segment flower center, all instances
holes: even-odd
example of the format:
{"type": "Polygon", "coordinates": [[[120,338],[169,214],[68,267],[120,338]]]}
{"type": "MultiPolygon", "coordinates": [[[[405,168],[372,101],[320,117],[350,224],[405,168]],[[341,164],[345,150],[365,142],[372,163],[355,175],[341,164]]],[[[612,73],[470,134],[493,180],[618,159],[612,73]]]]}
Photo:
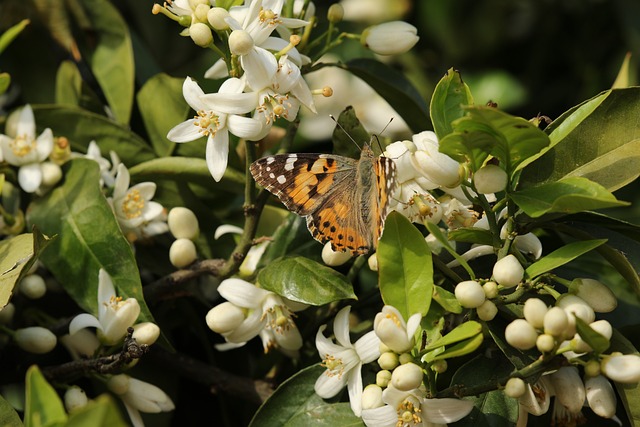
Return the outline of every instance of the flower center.
{"type": "Polygon", "coordinates": [[[33,139],[28,139],[26,135],[18,135],[14,140],[9,143],[10,147],[14,154],[18,157],[23,157],[27,155],[32,151],[36,149],[36,141],[33,139]]]}
{"type": "Polygon", "coordinates": [[[418,425],[422,423],[422,419],[420,415],[421,409],[419,405],[414,405],[414,403],[409,400],[404,400],[398,407],[398,420],[395,427],[408,427],[414,425],[418,425]]]}
{"type": "Polygon", "coordinates": [[[122,211],[127,219],[131,219],[136,218],[142,215],[142,212],[145,206],[145,200],[140,194],[138,190],[132,189],[128,191],[122,204],[122,211]]]}
{"type": "Polygon", "coordinates": [[[108,303],[105,304],[114,311],[118,309],[122,302],[122,297],[111,296],[111,297],[108,303]]]}
{"type": "Polygon", "coordinates": [[[342,359],[336,359],[334,355],[326,354],[325,357],[321,363],[321,367],[322,366],[327,368],[326,375],[332,377],[336,375],[340,378],[344,372],[344,365],[342,359]]]}
{"type": "Polygon", "coordinates": [[[262,9],[259,13],[258,18],[261,24],[265,24],[269,26],[277,26],[281,21],[278,16],[273,10],[269,9],[262,9]]]}
{"type": "Polygon", "coordinates": [[[200,133],[205,136],[215,135],[220,125],[219,116],[212,111],[199,110],[194,118],[197,119],[194,123],[194,125],[200,127],[200,133]]]}
{"type": "Polygon", "coordinates": [[[266,327],[281,335],[285,332],[296,327],[291,318],[291,314],[287,308],[280,305],[275,305],[270,307],[264,312],[263,316],[267,317],[266,327]]]}

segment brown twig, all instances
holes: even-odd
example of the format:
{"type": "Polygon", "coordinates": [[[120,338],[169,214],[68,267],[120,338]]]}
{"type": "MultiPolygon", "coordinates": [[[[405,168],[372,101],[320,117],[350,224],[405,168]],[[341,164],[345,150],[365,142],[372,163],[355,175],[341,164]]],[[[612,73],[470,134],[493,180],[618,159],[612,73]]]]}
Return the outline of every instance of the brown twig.
{"type": "Polygon", "coordinates": [[[214,276],[220,276],[220,272],[225,264],[225,260],[221,259],[205,259],[207,260],[196,261],[187,268],[172,273],[148,285],[144,286],[144,298],[147,303],[155,303],[159,301],[184,296],[192,296],[193,294],[189,287],[185,286],[191,280],[205,274],[210,274],[214,276]]]}

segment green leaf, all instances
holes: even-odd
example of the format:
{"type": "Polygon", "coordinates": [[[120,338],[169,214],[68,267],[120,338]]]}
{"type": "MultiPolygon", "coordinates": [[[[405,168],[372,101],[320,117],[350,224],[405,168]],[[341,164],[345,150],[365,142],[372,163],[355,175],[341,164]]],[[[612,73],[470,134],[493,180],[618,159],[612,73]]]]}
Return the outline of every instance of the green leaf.
{"type": "Polygon", "coordinates": [[[592,348],[595,353],[600,354],[607,350],[609,348],[610,344],[608,339],[593,329],[585,322],[581,319],[575,316],[576,326],[576,330],[582,339],[587,344],[592,348]]]}
{"type": "Polygon", "coordinates": [[[614,191],[636,179],[640,173],[640,138],[640,123],[636,120],[640,115],[640,86],[606,91],[566,112],[557,119],[546,129],[552,144],[549,150],[526,169],[520,179],[521,189],[544,183],[553,182],[568,176],[582,176],[598,183],[610,191],[614,191]]]}
{"type": "MultiPolygon", "coordinates": [[[[216,186],[216,184],[211,175],[204,159],[187,157],[164,157],[146,161],[138,164],[129,169],[132,178],[139,180],[145,180],[172,179],[178,181],[195,183],[207,188],[216,186]]],[[[218,190],[222,190],[237,194],[241,193],[244,188],[245,178],[243,174],[229,167],[225,171],[223,179],[224,185],[215,187],[218,190]]]]}
{"type": "MultiPolygon", "coordinates": [[[[518,401],[513,398],[506,396],[502,390],[495,390],[478,396],[464,398],[474,402],[475,406],[472,412],[466,417],[450,426],[461,427],[505,427],[515,425],[518,418],[518,401]]],[[[459,385],[466,386],[480,384],[491,384],[504,377],[510,373],[511,367],[498,357],[490,358],[479,355],[466,363],[455,373],[452,379],[452,386],[459,385]]]]}
{"type": "Polygon", "coordinates": [[[465,355],[470,354],[480,347],[483,341],[483,336],[481,333],[473,337],[459,342],[449,347],[446,347],[444,351],[433,356],[428,358],[428,361],[444,360],[456,357],[460,357],[465,355]]]}
{"type": "Polygon", "coordinates": [[[13,407],[0,395],[0,426],[7,427],[22,427],[24,426],[19,416],[13,407]]]}
{"type": "Polygon", "coordinates": [[[473,338],[482,333],[482,325],[475,321],[468,321],[459,325],[447,334],[435,341],[429,344],[425,349],[425,351],[430,351],[442,346],[446,346],[473,338]]]}
{"type": "Polygon", "coordinates": [[[466,107],[467,115],[453,123],[454,132],[440,141],[440,151],[459,161],[469,161],[472,171],[478,170],[483,164],[488,154],[500,160],[500,166],[505,169],[509,176],[521,168],[521,164],[528,158],[535,155],[550,144],[549,137],[530,122],[522,118],[513,116],[491,107],[480,106],[466,107]]]}
{"type": "Polygon", "coordinates": [[[259,273],[258,278],[261,287],[291,300],[317,306],[344,299],[357,299],[350,282],[341,274],[334,270],[319,263],[303,257],[292,257],[280,259],[269,264],[259,273]]]}
{"type": "Polygon", "coordinates": [[[632,75],[630,68],[631,52],[627,52],[619,70],[618,74],[612,86],[612,89],[617,89],[626,88],[631,86],[631,81],[633,80],[632,75]]]}
{"type": "Polygon", "coordinates": [[[0,95],[4,94],[8,88],[11,82],[11,78],[9,74],[7,73],[0,73],[0,95]]]}
{"type": "Polygon", "coordinates": [[[402,117],[413,132],[423,131],[429,122],[428,108],[426,103],[414,86],[408,81],[405,75],[382,63],[372,59],[360,58],[346,62],[344,68],[363,80],[385,99],[398,114],[402,117]]]}
{"type": "Polygon", "coordinates": [[[361,150],[358,145],[362,145],[369,142],[370,138],[369,134],[358,119],[355,110],[350,105],[346,109],[341,112],[338,118],[338,126],[335,127],[332,135],[332,139],[334,147],[334,152],[343,156],[359,159],[361,154],[361,150]],[[358,144],[357,146],[354,141],[358,144]]]}
{"type": "Polygon", "coordinates": [[[597,183],[582,177],[568,177],[556,182],[548,183],[511,193],[510,196],[521,209],[529,216],[536,218],[548,213],[574,213],[583,211],[623,206],[629,206],[628,202],[620,201],[606,189],[597,183]]]}
{"type": "Polygon", "coordinates": [[[83,427],[87,426],[98,427],[126,427],[130,424],[124,420],[118,406],[110,395],[106,394],[102,394],[96,398],[89,401],[84,407],[76,409],[70,414],[69,419],[65,427],[83,427]]]}
{"type": "Polygon", "coordinates": [[[315,393],[314,386],[317,379],[323,374],[326,369],[318,365],[313,365],[300,371],[279,386],[270,398],[266,400],[254,415],[249,427],[282,427],[335,426],[363,426],[362,420],[354,415],[349,403],[327,403],[315,393]]]}
{"type": "Polygon", "coordinates": [[[0,309],[8,303],[15,285],[24,277],[38,257],[43,249],[47,246],[50,240],[36,229],[34,229],[34,233],[23,234],[0,241],[0,309]]]}
{"type": "Polygon", "coordinates": [[[529,266],[525,271],[525,275],[529,278],[532,279],[544,273],[548,272],[573,260],[581,255],[590,251],[606,243],[607,239],[600,239],[596,240],[578,241],[567,244],[545,256],[529,266]]]}
{"type": "Polygon", "coordinates": [[[27,371],[25,383],[26,383],[26,401],[24,421],[25,427],[56,426],[63,426],[67,420],[67,416],[62,401],[53,387],[49,384],[40,371],[37,365],[33,365],[27,371]]]}
{"type": "Polygon", "coordinates": [[[74,106],[80,105],[80,99],[82,95],[82,78],[76,64],[72,61],[66,60],[61,62],[56,75],[55,96],[56,104],[64,104],[74,106]]]}
{"type": "Polygon", "coordinates": [[[405,319],[416,313],[424,315],[428,312],[433,292],[433,268],[430,250],[424,238],[417,228],[407,219],[402,215],[396,212],[391,212],[386,220],[383,234],[379,242],[377,251],[380,291],[384,303],[392,306],[399,310],[405,319]]]}
{"type": "Polygon", "coordinates": [[[131,247],[121,232],[114,215],[99,186],[99,169],[96,162],[86,159],[74,159],[64,165],[65,176],[61,185],[42,198],[33,202],[28,210],[27,221],[50,235],[58,234],[58,238],[51,243],[41,257],[43,262],[70,295],[82,308],[91,313],[97,314],[97,282],[99,269],[103,268],[110,274],[119,296],[136,298],[141,306],[141,319],[152,321],[152,317],[144,301],[139,274],[131,247]]]}
{"type": "Polygon", "coordinates": [[[5,32],[0,35],[0,53],[2,53],[10,44],[24,29],[31,21],[28,19],[23,19],[22,21],[6,30],[5,32]]]}
{"type": "Polygon", "coordinates": [[[95,48],[90,53],[88,61],[95,76],[117,121],[126,125],[129,121],[132,109],[134,89],[134,71],[133,50],[129,33],[128,26],[112,3],[107,0],[81,0],[92,26],[92,30],[97,33],[95,48]]]}
{"type": "Polygon", "coordinates": [[[183,97],[182,92],[183,79],[171,77],[166,74],[162,73],[156,75],[147,81],[136,95],[139,109],[152,145],[156,154],[160,157],[169,156],[176,144],[168,140],[166,136],[169,130],[186,119],[190,109],[183,97]]]}
{"type": "Polygon", "coordinates": [[[109,151],[114,150],[126,165],[133,165],[154,158],[154,154],[145,141],[127,128],[104,117],[79,108],[66,106],[32,106],[34,113],[37,127],[41,132],[45,128],[55,129],[55,134],[67,137],[72,144],[74,151],[79,149],[85,152],[91,140],[95,140],[101,148],[102,155],[108,158],[109,151]]]}
{"type": "Polygon", "coordinates": [[[448,231],[448,239],[458,242],[474,243],[475,244],[486,245],[493,246],[493,238],[491,232],[492,231],[471,227],[464,227],[448,231]]]}
{"type": "Polygon", "coordinates": [[[463,81],[459,71],[450,68],[442,79],[437,84],[432,96],[430,104],[430,115],[434,130],[440,141],[447,135],[453,132],[452,122],[457,119],[463,117],[465,112],[463,107],[473,105],[473,98],[467,85],[463,81]]]}
{"type": "Polygon", "coordinates": [[[454,294],[443,288],[434,284],[433,298],[438,304],[448,312],[458,314],[462,312],[462,307],[458,301],[454,294]]]}

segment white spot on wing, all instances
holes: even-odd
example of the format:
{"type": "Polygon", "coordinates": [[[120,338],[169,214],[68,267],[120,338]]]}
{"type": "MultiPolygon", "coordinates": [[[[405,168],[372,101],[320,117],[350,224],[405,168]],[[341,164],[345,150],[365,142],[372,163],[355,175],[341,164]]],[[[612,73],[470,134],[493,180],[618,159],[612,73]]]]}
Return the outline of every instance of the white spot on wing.
{"type": "Polygon", "coordinates": [[[274,173],[270,173],[269,176],[271,179],[275,179],[276,178],[274,173]]]}
{"type": "Polygon", "coordinates": [[[275,158],[273,157],[268,157],[266,160],[266,164],[269,165],[275,161],[275,158]]]}
{"type": "Polygon", "coordinates": [[[286,161],[284,167],[285,170],[290,171],[294,169],[294,165],[297,160],[297,157],[294,157],[293,155],[286,159],[286,161]]]}
{"type": "Polygon", "coordinates": [[[277,182],[280,184],[284,184],[286,181],[286,179],[284,175],[281,175],[277,177],[277,182]]]}

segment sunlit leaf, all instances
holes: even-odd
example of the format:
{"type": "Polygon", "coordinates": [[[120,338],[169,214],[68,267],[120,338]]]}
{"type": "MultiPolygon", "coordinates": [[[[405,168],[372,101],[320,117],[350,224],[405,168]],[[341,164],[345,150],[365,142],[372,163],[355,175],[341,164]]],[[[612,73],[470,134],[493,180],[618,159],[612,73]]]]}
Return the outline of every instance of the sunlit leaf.
{"type": "Polygon", "coordinates": [[[444,360],[451,358],[464,356],[470,354],[479,348],[482,343],[484,338],[482,334],[478,334],[472,337],[458,342],[450,346],[447,346],[444,351],[428,359],[429,361],[444,360]]]}
{"type": "Polygon", "coordinates": [[[462,312],[462,307],[458,301],[454,294],[439,286],[434,285],[433,298],[438,304],[448,312],[458,314],[462,312]]]}
{"type": "Polygon", "coordinates": [[[577,241],[565,245],[545,256],[529,266],[525,271],[526,276],[530,278],[534,278],[542,274],[550,271],[569,262],[583,254],[592,250],[605,243],[606,243],[606,239],[598,239],[600,240],[577,241]]]}
{"type": "Polygon", "coordinates": [[[15,409],[0,395],[0,425],[4,427],[24,427],[20,417],[17,413],[15,409]]]}
{"type": "Polygon", "coordinates": [[[631,52],[627,52],[619,70],[618,74],[612,86],[612,89],[626,88],[630,86],[633,79],[631,76],[630,64],[631,56],[632,56],[631,52]]]}
{"type": "Polygon", "coordinates": [[[23,20],[9,28],[0,35],[0,53],[2,53],[11,43],[24,29],[31,21],[28,19],[23,19],[23,20]]]}
{"type": "Polygon", "coordinates": [[[76,409],[70,414],[69,419],[65,427],[83,427],[87,426],[98,427],[126,427],[130,424],[124,420],[119,408],[113,397],[107,394],[102,394],[96,398],[89,400],[85,406],[76,409]]]}
{"type": "Polygon", "coordinates": [[[11,82],[11,78],[9,74],[7,73],[0,73],[0,95],[1,95],[6,92],[11,82]]]}
{"type": "Polygon", "coordinates": [[[26,400],[24,424],[27,427],[63,426],[67,419],[67,416],[62,401],[53,387],[49,384],[40,371],[37,365],[33,365],[27,371],[25,383],[26,383],[26,400]]]}
{"type": "Polygon", "coordinates": [[[463,81],[459,72],[451,67],[442,79],[438,82],[432,96],[430,104],[430,115],[434,131],[440,140],[453,131],[451,122],[464,116],[465,111],[463,107],[473,105],[473,98],[467,85],[463,81]]]}
{"type": "Polygon", "coordinates": [[[439,347],[446,346],[475,337],[476,335],[481,334],[482,329],[482,325],[475,321],[467,321],[458,326],[448,333],[439,339],[429,344],[424,350],[429,351],[439,347]]]}

